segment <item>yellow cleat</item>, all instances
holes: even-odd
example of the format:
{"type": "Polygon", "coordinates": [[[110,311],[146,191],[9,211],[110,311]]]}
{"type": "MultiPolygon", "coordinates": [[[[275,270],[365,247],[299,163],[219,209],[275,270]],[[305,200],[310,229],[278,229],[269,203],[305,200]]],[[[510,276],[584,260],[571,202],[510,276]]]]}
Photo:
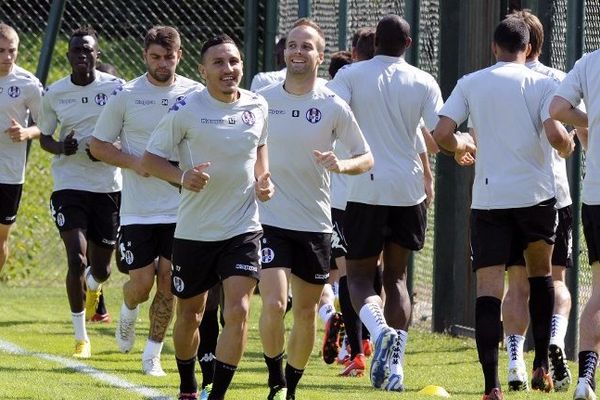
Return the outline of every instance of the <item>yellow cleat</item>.
{"type": "Polygon", "coordinates": [[[99,300],[101,293],[100,287],[98,290],[94,291],[87,289],[86,292],[86,298],[85,309],[86,321],[90,321],[95,314],[96,313],[96,309],[99,303],[99,300]]]}
{"type": "Polygon", "coordinates": [[[76,340],[75,349],[74,354],[73,352],[73,357],[76,358],[86,359],[91,357],[91,345],[89,341],[87,340],[76,340]]]}

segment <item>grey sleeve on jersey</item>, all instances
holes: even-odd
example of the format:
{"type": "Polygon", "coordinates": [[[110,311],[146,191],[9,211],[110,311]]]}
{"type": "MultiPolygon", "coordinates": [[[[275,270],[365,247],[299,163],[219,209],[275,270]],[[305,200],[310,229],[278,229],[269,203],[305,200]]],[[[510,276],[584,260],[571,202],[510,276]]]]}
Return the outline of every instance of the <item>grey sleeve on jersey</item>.
{"type": "Polygon", "coordinates": [[[573,107],[577,107],[580,103],[583,96],[583,87],[581,79],[582,70],[585,69],[586,58],[578,60],[571,71],[567,75],[560,85],[555,93],[556,96],[560,96],[570,102],[573,107]]]}
{"type": "Polygon", "coordinates": [[[327,87],[348,103],[350,102],[352,93],[351,92],[350,86],[347,80],[345,71],[339,70],[334,79],[331,80],[326,83],[326,87],[327,87]]]}
{"type": "Polygon", "coordinates": [[[41,102],[41,109],[39,115],[39,120],[37,124],[42,134],[48,136],[53,136],[58,124],[58,119],[52,103],[52,96],[49,92],[45,92],[47,93],[42,97],[41,102]]]}
{"type": "Polygon", "coordinates": [[[440,88],[436,81],[432,79],[429,84],[422,114],[422,118],[425,123],[425,127],[430,131],[434,129],[437,124],[439,118],[438,116],[439,112],[443,105],[443,102],[440,88]]]}
{"type": "Polygon", "coordinates": [[[439,116],[445,116],[451,119],[458,125],[465,121],[469,116],[469,108],[468,103],[462,88],[461,81],[459,81],[449,97],[439,111],[439,116]]]}
{"type": "Polygon", "coordinates": [[[336,122],[335,133],[336,137],[344,147],[345,147],[352,157],[358,156],[366,153],[370,151],[370,147],[365,139],[353,113],[348,105],[344,104],[339,108],[338,117],[336,122]]]}
{"type": "Polygon", "coordinates": [[[125,107],[124,100],[126,96],[122,95],[122,92],[112,95],[99,116],[94,129],[93,136],[102,141],[110,143],[114,143],[120,136],[123,126],[125,107]]]}
{"type": "Polygon", "coordinates": [[[180,127],[178,115],[180,115],[181,111],[169,111],[161,120],[153,132],[147,145],[146,150],[149,152],[164,158],[170,159],[176,147],[183,139],[185,133],[183,127],[180,127]]]}
{"type": "Polygon", "coordinates": [[[30,112],[32,120],[37,123],[39,119],[40,115],[40,111],[43,89],[41,82],[31,86],[31,93],[26,104],[26,105],[30,112]]]}

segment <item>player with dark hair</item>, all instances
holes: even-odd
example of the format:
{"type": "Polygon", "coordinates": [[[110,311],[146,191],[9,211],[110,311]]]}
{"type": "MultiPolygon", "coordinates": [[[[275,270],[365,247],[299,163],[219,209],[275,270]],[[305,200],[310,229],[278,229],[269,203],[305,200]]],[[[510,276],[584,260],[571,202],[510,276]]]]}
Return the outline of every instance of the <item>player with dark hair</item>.
{"type": "Polygon", "coordinates": [[[96,34],[93,29],[86,27],[77,30],[71,35],[67,55],[72,71],[70,75],[56,82],[49,87],[42,100],[42,108],[39,127],[42,133],[40,140],[41,147],[54,155],[52,166],[54,187],[50,203],[52,215],[66,248],[68,267],[66,285],[75,333],[76,343],[74,357],[87,358],[91,357],[91,347],[85,326],[86,314],[91,318],[96,309],[100,293],[101,283],[107,280],[110,274],[110,263],[116,240],[121,184],[121,175],[118,168],[101,163],[90,157],[86,150],[98,116],[107,102],[110,94],[121,85],[122,81],[113,76],[96,70],[96,63],[100,53],[96,34]],[[52,137],[59,123],[61,128],[58,141],[52,137]],[[84,281],[87,287],[84,301],[84,281]]]}
{"type": "Polygon", "coordinates": [[[473,266],[477,279],[477,296],[475,308],[475,334],[478,353],[484,376],[484,400],[504,399],[498,376],[498,343],[502,336],[501,317],[501,300],[503,295],[505,268],[516,241],[524,253],[530,289],[529,308],[535,345],[535,352],[531,385],[533,389],[547,392],[553,390],[553,383],[548,371],[548,350],[554,299],[554,288],[551,273],[551,258],[557,219],[554,173],[545,141],[539,138],[544,135],[562,157],[570,156],[575,144],[562,125],[550,117],[548,107],[558,84],[554,80],[531,70],[525,64],[530,47],[529,30],[525,22],[517,18],[505,18],[495,29],[492,46],[497,61],[495,65],[462,77],[440,112],[440,120],[434,131],[434,137],[442,148],[456,153],[454,157],[463,164],[472,164],[477,151],[471,210],[471,247],[473,251],[473,266]],[[470,136],[455,135],[455,128],[470,116],[476,132],[477,148],[470,136]]]}
{"type": "Polygon", "coordinates": [[[331,79],[333,79],[338,70],[346,65],[351,64],[352,60],[352,56],[351,52],[347,51],[339,51],[332,54],[330,59],[330,63],[328,69],[329,74],[331,79]]]}
{"type": "MultiPolygon", "coordinates": [[[[122,168],[123,178],[122,202],[120,212],[120,231],[118,247],[122,264],[126,265],[129,271],[129,280],[123,286],[123,302],[115,334],[117,343],[121,352],[130,352],[135,342],[135,327],[140,304],[148,299],[155,282],[157,289],[149,310],[150,330],[142,358],[142,369],[145,374],[156,376],[165,375],[160,362],[160,357],[164,338],[173,313],[173,296],[170,291],[172,241],[180,195],[177,188],[159,179],[150,176],[140,165],[141,159],[152,132],[171,106],[188,94],[205,88],[198,83],[175,73],[182,55],[180,36],[175,28],[167,26],[155,26],[147,32],[144,42],[143,57],[147,72],[116,90],[98,119],[90,146],[93,156],[108,164],[122,168]],[[112,144],[117,140],[122,142],[120,151],[112,144]]],[[[168,159],[177,161],[178,155],[174,152],[168,159]]]]}
{"type": "Polygon", "coordinates": [[[372,150],[376,163],[371,173],[349,179],[348,200],[345,212],[344,230],[348,246],[346,261],[349,293],[355,310],[375,340],[375,346],[370,375],[373,387],[391,391],[402,391],[404,375],[402,366],[408,333],[411,305],[406,285],[408,260],[412,252],[420,250],[424,246],[428,202],[433,201],[433,182],[426,149],[416,129],[422,117],[429,129],[438,121],[437,113],[442,104],[440,89],[432,76],[406,63],[402,55],[411,43],[409,24],[398,15],[389,15],[382,18],[377,25],[375,39],[375,58],[360,62],[340,70],[328,86],[349,103],[372,150]],[[373,287],[381,251],[385,261],[383,280],[386,296],[385,305],[373,287]]]}
{"type": "Polygon", "coordinates": [[[197,91],[175,104],[153,132],[142,161],[142,167],[152,175],[182,187],[182,192],[173,244],[173,265],[171,290],[177,298],[176,315],[173,336],[177,365],[180,377],[180,399],[198,399],[198,387],[195,375],[196,355],[199,341],[198,328],[205,307],[208,290],[219,281],[223,282],[224,302],[223,316],[225,323],[217,344],[213,384],[204,388],[202,395],[210,399],[223,399],[246,346],[250,299],[254,291],[260,270],[259,250],[262,233],[258,217],[257,199],[264,202],[272,197],[274,188],[270,180],[266,141],[268,108],[262,97],[238,87],[243,70],[240,52],[232,39],[224,34],[207,41],[202,47],[199,70],[206,81],[206,90],[197,91]],[[172,165],[169,161],[173,148],[178,148],[182,170],[172,165]]]}
{"type": "Polygon", "coordinates": [[[36,125],[28,126],[28,117],[30,113],[33,120],[37,122],[41,100],[42,86],[38,79],[26,70],[16,65],[18,55],[19,39],[17,32],[9,26],[0,22],[0,88],[4,90],[6,94],[0,97],[0,272],[9,256],[8,239],[13,225],[16,220],[17,213],[21,197],[25,176],[27,141],[38,138],[41,133],[36,125]]]}

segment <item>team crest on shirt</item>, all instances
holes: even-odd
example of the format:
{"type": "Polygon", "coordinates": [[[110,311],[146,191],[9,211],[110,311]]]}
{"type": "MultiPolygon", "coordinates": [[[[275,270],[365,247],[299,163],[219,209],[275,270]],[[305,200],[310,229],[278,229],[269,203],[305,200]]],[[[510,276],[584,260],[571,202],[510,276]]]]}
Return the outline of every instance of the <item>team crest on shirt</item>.
{"type": "Polygon", "coordinates": [[[318,123],[321,119],[321,111],[316,108],[310,108],[306,113],[306,118],[310,123],[314,124],[318,123]]]}
{"type": "Polygon", "coordinates": [[[255,124],[256,120],[255,116],[254,115],[251,111],[245,110],[247,111],[244,111],[241,118],[244,123],[250,126],[252,126],[255,124]]]}
{"type": "Polygon", "coordinates": [[[173,276],[173,285],[176,291],[180,293],[183,291],[185,286],[183,280],[179,277],[175,276],[174,278],[173,276]]]}
{"type": "Polygon", "coordinates": [[[12,86],[8,88],[7,93],[11,98],[15,98],[19,97],[21,93],[21,89],[17,86],[12,86]]]}
{"type": "Polygon", "coordinates": [[[274,251],[270,248],[266,247],[261,249],[261,262],[264,263],[268,263],[272,262],[275,256],[275,255],[274,251]]]}
{"type": "Polygon", "coordinates": [[[107,102],[108,97],[106,94],[102,93],[98,93],[95,97],[95,101],[97,105],[104,106],[107,102]]]}

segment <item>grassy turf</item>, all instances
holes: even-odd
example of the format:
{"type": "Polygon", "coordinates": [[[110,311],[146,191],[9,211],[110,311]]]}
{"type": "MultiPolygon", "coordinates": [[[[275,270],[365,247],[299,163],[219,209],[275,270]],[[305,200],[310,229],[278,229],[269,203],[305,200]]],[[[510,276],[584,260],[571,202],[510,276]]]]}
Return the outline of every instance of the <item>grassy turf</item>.
{"type": "MultiPolygon", "coordinates": [[[[347,400],[384,399],[400,398],[411,399],[426,399],[432,397],[417,394],[418,390],[429,384],[441,385],[456,399],[477,399],[481,397],[482,380],[473,340],[412,331],[410,335],[405,362],[407,375],[405,380],[406,392],[402,394],[376,391],[370,387],[368,378],[338,378],[339,367],[325,365],[318,356],[319,339],[315,345],[313,354],[297,393],[299,399],[322,400],[334,398],[347,400]]],[[[73,339],[66,296],[62,288],[35,289],[0,286],[0,340],[11,342],[32,353],[45,353],[69,358],[73,348],[73,339]]],[[[82,373],[72,371],[57,363],[30,355],[14,355],[0,352],[0,399],[139,399],[143,396],[125,390],[112,387],[82,373]]],[[[175,396],[178,390],[178,377],[174,360],[171,336],[166,340],[163,352],[163,366],[168,374],[166,378],[145,377],[140,371],[140,359],[148,326],[147,303],[142,308],[137,328],[137,342],[131,354],[119,354],[114,341],[115,323],[89,326],[89,332],[92,342],[93,359],[84,361],[87,365],[135,384],[152,388],[166,395],[175,396]]],[[[264,399],[266,395],[266,382],[267,376],[258,335],[257,312],[261,303],[257,296],[253,301],[248,348],[228,394],[228,399],[264,399]]],[[[115,283],[107,287],[108,307],[115,317],[120,303],[120,289],[115,283]]],[[[539,393],[510,394],[509,399],[539,399],[548,397],[539,393]]],[[[506,355],[501,351],[500,369],[502,382],[506,382],[506,355]]],[[[572,392],[550,394],[551,399],[571,399],[572,392]]],[[[527,354],[527,361],[531,361],[532,354],[527,354]]],[[[576,366],[571,364],[572,371],[576,371],[576,366]]]]}

